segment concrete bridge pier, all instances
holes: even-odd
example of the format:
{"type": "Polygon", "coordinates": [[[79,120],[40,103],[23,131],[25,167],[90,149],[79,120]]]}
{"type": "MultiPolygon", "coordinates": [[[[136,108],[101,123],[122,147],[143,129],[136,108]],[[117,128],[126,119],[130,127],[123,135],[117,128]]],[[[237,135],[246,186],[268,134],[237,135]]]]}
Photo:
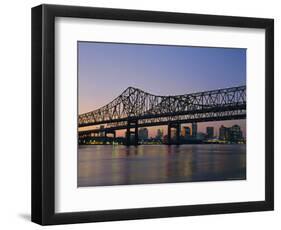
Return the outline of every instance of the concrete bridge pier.
{"type": "Polygon", "coordinates": [[[138,120],[129,120],[127,124],[126,133],[126,144],[127,146],[134,145],[138,145],[138,120]],[[134,134],[134,138],[132,141],[131,137],[131,134],[134,134]],[[133,130],[135,131],[131,131],[131,128],[135,129],[133,130]]]}
{"type": "Polygon", "coordinates": [[[176,129],[175,138],[175,144],[179,145],[180,143],[180,123],[169,123],[168,126],[167,144],[170,145],[172,144],[171,133],[172,129],[176,129]]]}

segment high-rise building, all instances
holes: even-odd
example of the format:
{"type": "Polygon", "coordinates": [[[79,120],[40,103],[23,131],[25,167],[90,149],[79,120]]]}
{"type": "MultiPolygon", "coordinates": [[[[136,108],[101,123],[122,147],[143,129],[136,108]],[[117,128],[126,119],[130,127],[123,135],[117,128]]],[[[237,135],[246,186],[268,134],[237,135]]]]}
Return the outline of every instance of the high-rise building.
{"type": "Polygon", "coordinates": [[[229,137],[229,141],[235,143],[239,143],[237,142],[243,141],[243,135],[241,129],[239,125],[233,125],[230,129],[229,137]]]}
{"type": "Polygon", "coordinates": [[[190,127],[186,126],[187,127],[183,127],[182,134],[183,137],[185,138],[189,138],[191,134],[191,130],[190,127]]]}
{"type": "Polygon", "coordinates": [[[206,127],[207,138],[211,139],[212,138],[214,137],[214,127],[206,127]]]}
{"type": "Polygon", "coordinates": [[[193,122],[195,123],[192,123],[192,137],[196,137],[197,135],[197,123],[193,122]]]}
{"type": "Polygon", "coordinates": [[[219,129],[219,138],[220,140],[224,140],[227,141],[228,140],[229,132],[229,128],[226,127],[222,125],[221,126],[219,129]]]}
{"type": "Polygon", "coordinates": [[[171,138],[174,139],[176,138],[177,134],[177,130],[175,129],[171,129],[171,138]]]}
{"type": "Polygon", "coordinates": [[[141,141],[142,140],[148,139],[148,129],[146,128],[140,128],[138,132],[138,137],[141,141]]]}
{"type": "Polygon", "coordinates": [[[163,137],[163,130],[159,129],[157,129],[156,139],[157,138],[158,139],[162,139],[163,137]]]}
{"type": "Polygon", "coordinates": [[[243,134],[239,125],[234,125],[231,127],[225,127],[222,125],[219,130],[219,138],[222,140],[233,143],[237,143],[244,140],[243,135],[243,134]]]}

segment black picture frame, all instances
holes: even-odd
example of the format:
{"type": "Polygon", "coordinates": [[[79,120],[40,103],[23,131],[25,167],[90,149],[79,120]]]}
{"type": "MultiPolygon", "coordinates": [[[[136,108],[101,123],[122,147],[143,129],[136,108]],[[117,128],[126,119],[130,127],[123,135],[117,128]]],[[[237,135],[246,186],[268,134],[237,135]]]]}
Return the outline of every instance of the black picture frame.
{"type": "Polygon", "coordinates": [[[200,215],[260,211],[274,210],[274,20],[270,19],[192,14],[180,13],[146,11],[119,9],[50,5],[42,5],[32,8],[32,211],[32,221],[39,224],[45,225],[123,220],[200,215]],[[195,205],[148,208],[96,211],[61,213],[55,213],[55,62],[54,31],[55,17],[63,17],[116,20],[162,23],[205,25],[250,28],[264,28],[266,36],[265,41],[265,77],[266,107],[265,116],[266,120],[265,174],[265,200],[263,201],[195,205]]]}

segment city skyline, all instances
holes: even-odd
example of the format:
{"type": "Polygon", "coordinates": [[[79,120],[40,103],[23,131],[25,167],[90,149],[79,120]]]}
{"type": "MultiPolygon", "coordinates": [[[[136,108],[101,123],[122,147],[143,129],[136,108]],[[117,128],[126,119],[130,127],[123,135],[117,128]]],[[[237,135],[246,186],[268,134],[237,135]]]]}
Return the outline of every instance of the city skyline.
{"type": "MultiPolygon", "coordinates": [[[[212,126],[206,126],[206,130],[204,131],[197,131],[194,133],[199,134],[203,134],[207,136],[205,137],[211,139],[214,138],[221,138],[221,128],[230,129],[236,126],[238,126],[240,129],[241,127],[239,125],[235,124],[231,126],[221,125],[216,131],[216,127],[212,126]],[[210,131],[212,132],[207,132],[210,131]]],[[[145,131],[145,138],[160,138],[159,133],[160,132],[161,132],[161,136],[162,138],[167,135],[167,131],[163,131],[165,130],[164,126],[158,126],[158,128],[156,128],[156,132],[154,135],[150,135],[149,131],[149,127],[144,127],[139,129],[139,139],[141,139],[143,135],[143,131],[145,131]]],[[[180,132],[180,136],[191,136],[195,135],[192,133],[194,132],[191,125],[182,124],[181,127],[180,132]],[[189,134],[186,134],[186,129],[188,129],[189,134]]],[[[245,139],[246,139],[246,135],[245,137],[243,133],[242,137],[245,139]]]]}
{"type": "MultiPolygon", "coordinates": [[[[219,48],[176,46],[146,45],[107,43],[85,42],[78,42],[78,66],[79,96],[79,114],[97,109],[107,104],[129,86],[133,86],[139,88],[157,95],[175,95],[235,86],[246,84],[246,50],[234,48],[219,48]]],[[[246,136],[246,120],[233,120],[229,121],[210,122],[198,123],[198,131],[203,131],[208,126],[214,126],[216,131],[220,125],[231,126],[235,124],[241,126],[244,136],[246,136]]],[[[152,135],[156,135],[156,130],[160,127],[151,128],[152,135]]],[[[118,131],[116,135],[124,135],[124,131],[118,131]]]]}

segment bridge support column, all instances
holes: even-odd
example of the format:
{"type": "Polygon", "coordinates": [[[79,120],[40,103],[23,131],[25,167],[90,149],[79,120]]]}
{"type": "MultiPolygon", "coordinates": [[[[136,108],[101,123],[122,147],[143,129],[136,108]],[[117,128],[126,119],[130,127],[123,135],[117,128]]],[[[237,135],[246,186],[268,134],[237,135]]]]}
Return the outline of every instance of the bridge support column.
{"type": "Polygon", "coordinates": [[[138,122],[136,119],[135,124],[135,133],[134,131],[135,136],[134,141],[134,145],[137,146],[138,144],[138,122]]]}
{"type": "Polygon", "coordinates": [[[171,128],[170,124],[168,124],[167,137],[167,144],[170,145],[171,145],[171,128]]]}
{"type": "Polygon", "coordinates": [[[175,129],[176,127],[176,144],[179,145],[180,143],[180,128],[181,128],[179,123],[177,123],[175,129]]]}
{"type": "Polygon", "coordinates": [[[180,143],[180,123],[171,123],[169,124],[168,125],[168,129],[167,134],[168,132],[167,139],[167,144],[170,145],[172,144],[171,131],[173,128],[176,129],[175,138],[175,144],[179,145],[180,143]]]}
{"type": "Polygon", "coordinates": [[[129,122],[126,130],[126,135],[125,133],[126,137],[126,141],[125,142],[127,143],[125,143],[128,147],[131,143],[130,142],[130,131],[129,122]]]}
{"type": "Polygon", "coordinates": [[[129,120],[127,125],[126,132],[126,145],[129,146],[133,144],[136,145],[138,145],[138,120],[129,120]],[[134,140],[132,144],[131,138],[131,134],[134,134],[134,140]],[[134,128],[134,131],[131,131],[131,128],[134,128]]]}

